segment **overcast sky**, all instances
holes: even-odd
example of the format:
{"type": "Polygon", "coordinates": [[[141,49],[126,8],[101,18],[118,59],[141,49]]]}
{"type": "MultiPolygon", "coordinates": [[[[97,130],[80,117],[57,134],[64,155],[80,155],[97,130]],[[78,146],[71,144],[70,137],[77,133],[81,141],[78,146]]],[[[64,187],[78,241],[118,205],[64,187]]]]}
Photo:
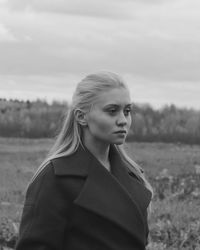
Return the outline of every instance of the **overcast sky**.
{"type": "Polygon", "coordinates": [[[200,108],[200,0],[194,0],[81,0],[0,0],[0,98],[36,99],[37,97],[48,100],[71,100],[71,96],[77,82],[81,80],[85,75],[101,70],[108,70],[120,74],[130,86],[132,101],[140,103],[149,103],[156,108],[164,105],[173,103],[178,106],[200,108]]]}

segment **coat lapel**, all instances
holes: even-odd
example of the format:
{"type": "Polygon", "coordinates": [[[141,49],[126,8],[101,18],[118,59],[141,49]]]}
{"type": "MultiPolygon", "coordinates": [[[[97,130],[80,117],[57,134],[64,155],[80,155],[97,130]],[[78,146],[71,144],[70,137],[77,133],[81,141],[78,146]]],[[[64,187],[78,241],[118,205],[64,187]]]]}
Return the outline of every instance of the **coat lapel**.
{"type": "Polygon", "coordinates": [[[117,224],[135,237],[140,241],[145,241],[145,224],[143,212],[146,208],[149,202],[148,191],[135,179],[130,176],[121,158],[116,151],[111,153],[111,164],[112,166],[111,173],[107,171],[93,155],[86,149],[79,147],[78,151],[65,159],[60,159],[54,162],[55,172],[58,175],[78,175],[87,176],[85,183],[80,193],[74,202],[77,205],[93,212],[117,224]],[[148,201],[140,201],[148,198],[148,201]]]}
{"type": "Polygon", "coordinates": [[[151,192],[147,189],[135,175],[134,173],[129,170],[128,165],[129,163],[124,160],[120,157],[118,152],[112,146],[111,148],[111,153],[110,155],[112,164],[111,171],[116,178],[117,178],[120,184],[124,187],[125,187],[126,191],[140,211],[138,212],[142,212],[142,214],[145,214],[148,206],[150,202],[152,196],[151,192]]]}

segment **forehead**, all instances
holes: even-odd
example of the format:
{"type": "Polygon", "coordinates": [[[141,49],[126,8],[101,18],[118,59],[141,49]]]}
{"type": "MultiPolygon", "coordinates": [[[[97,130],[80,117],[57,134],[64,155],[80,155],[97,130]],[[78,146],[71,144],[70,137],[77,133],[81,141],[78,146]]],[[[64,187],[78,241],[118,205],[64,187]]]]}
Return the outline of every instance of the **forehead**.
{"type": "Polygon", "coordinates": [[[114,89],[102,92],[98,95],[94,104],[93,105],[101,106],[101,107],[113,104],[123,106],[131,103],[130,94],[128,90],[124,88],[116,88],[114,89]]]}

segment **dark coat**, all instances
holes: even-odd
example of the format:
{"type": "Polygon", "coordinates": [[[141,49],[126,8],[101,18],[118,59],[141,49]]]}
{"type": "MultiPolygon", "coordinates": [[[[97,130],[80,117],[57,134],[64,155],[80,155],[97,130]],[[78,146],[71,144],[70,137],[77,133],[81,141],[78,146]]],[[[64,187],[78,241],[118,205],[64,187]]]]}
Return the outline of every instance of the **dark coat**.
{"type": "Polygon", "coordinates": [[[18,250],[144,250],[147,243],[148,228],[147,221],[147,208],[151,198],[151,194],[135,176],[127,169],[127,163],[120,156],[113,146],[110,151],[111,172],[107,171],[95,157],[86,149],[79,146],[78,150],[70,156],[65,157],[52,160],[32,183],[28,188],[21,221],[19,237],[16,248],[18,250]]]}

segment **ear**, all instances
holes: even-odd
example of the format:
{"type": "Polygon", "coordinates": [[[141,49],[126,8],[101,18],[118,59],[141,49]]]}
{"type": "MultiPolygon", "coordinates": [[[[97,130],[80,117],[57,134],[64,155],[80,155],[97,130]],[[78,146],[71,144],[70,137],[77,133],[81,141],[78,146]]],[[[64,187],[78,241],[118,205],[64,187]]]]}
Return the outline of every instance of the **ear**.
{"type": "Polygon", "coordinates": [[[74,116],[77,122],[82,126],[87,126],[87,122],[85,116],[85,112],[79,109],[76,109],[74,112],[74,116]]]}

